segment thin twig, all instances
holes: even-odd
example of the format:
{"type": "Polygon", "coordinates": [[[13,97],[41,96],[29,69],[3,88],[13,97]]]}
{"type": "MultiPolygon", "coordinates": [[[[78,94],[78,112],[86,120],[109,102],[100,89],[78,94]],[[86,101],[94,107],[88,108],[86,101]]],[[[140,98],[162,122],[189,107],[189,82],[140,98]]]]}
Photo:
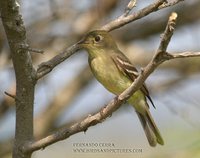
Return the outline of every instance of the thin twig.
{"type": "Polygon", "coordinates": [[[45,52],[43,50],[35,49],[36,48],[31,48],[29,45],[25,44],[21,44],[21,47],[18,49],[21,49],[26,50],[31,52],[43,54],[45,52]]]}
{"type": "Polygon", "coordinates": [[[137,12],[127,16],[121,16],[105,25],[102,27],[101,28],[102,30],[111,31],[121,27],[133,21],[140,19],[145,16],[147,16],[147,15],[156,11],[159,10],[159,6],[163,4],[166,0],[157,0],[155,3],[151,4],[137,12]]]}
{"type": "Polygon", "coordinates": [[[181,53],[171,54],[172,59],[182,58],[195,57],[199,57],[200,56],[200,52],[185,52],[181,53]]]}
{"type": "Polygon", "coordinates": [[[171,2],[168,2],[164,3],[158,8],[161,9],[175,5],[180,2],[185,0],[175,0],[171,2]]]}
{"type": "Polygon", "coordinates": [[[16,100],[16,95],[11,94],[5,91],[4,93],[6,93],[4,94],[10,97],[15,100],[16,100]]]}
{"type": "Polygon", "coordinates": [[[153,57],[154,62],[158,62],[162,63],[163,61],[171,59],[171,55],[170,54],[166,52],[167,48],[173,34],[174,28],[176,23],[177,15],[178,17],[177,13],[173,12],[170,16],[166,27],[164,32],[162,36],[161,37],[161,41],[156,54],[155,53],[154,59],[153,57]]]}
{"type": "Polygon", "coordinates": [[[158,51],[165,52],[166,52],[167,47],[173,34],[174,28],[176,23],[177,15],[178,17],[177,13],[173,12],[170,16],[168,22],[168,23],[163,35],[162,36],[161,41],[159,46],[158,51]]]}
{"type": "Polygon", "coordinates": [[[43,54],[44,52],[44,51],[39,49],[33,48],[27,47],[29,48],[26,48],[28,51],[36,53],[43,54]]]}
{"type": "Polygon", "coordinates": [[[124,15],[126,17],[134,7],[136,7],[137,0],[130,0],[130,1],[126,7],[124,13],[123,17],[124,15]]]}
{"type": "Polygon", "coordinates": [[[75,43],[74,45],[71,45],[73,46],[67,48],[61,53],[57,55],[51,59],[45,62],[41,63],[38,67],[36,77],[36,79],[39,79],[47,74],[52,71],[52,69],[62,62],[66,59],[70,57],[73,54],[79,49],[75,43]]]}

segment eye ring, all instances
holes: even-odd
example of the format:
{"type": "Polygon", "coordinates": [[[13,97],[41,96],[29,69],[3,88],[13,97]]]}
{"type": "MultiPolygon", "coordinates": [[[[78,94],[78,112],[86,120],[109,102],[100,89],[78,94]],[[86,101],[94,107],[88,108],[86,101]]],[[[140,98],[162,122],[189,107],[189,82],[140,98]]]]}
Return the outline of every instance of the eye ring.
{"type": "Polygon", "coordinates": [[[98,35],[94,37],[94,41],[97,43],[101,41],[103,39],[102,36],[98,35]]]}

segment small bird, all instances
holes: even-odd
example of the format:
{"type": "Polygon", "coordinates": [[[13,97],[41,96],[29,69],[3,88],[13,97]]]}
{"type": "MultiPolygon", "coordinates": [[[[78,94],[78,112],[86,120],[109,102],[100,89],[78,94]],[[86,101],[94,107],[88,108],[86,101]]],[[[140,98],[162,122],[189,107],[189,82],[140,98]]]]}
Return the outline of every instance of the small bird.
{"type": "MultiPolygon", "coordinates": [[[[118,48],[115,41],[112,37],[107,31],[101,30],[96,30],[90,32],[84,36],[84,38],[78,42],[79,49],[85,49],[88,53],[88,61],[92,72],[96,78],[107,90],[116,95],[120,94],[132,84],[137,77],[138,73],[137,69],[133,66],[129,60],[118,48]]],[[[133,106],[141,123],[149,143],[153,147],[157,145],[157,143],[164,146],[164,142],[158,129],[151,115],[149,110],[149,106],[147,102],[147,97],[154,107],[155,107],[151,99],[147,88],[144,83],[141,88],[137,91],[129,98],[127,102],[133,106]]]]}

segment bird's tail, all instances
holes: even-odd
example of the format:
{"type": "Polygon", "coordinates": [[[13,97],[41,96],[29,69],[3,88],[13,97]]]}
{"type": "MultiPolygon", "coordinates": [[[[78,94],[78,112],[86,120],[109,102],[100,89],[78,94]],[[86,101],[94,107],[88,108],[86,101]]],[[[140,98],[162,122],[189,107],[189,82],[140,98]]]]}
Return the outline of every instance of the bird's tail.
{"type": "Polygon", "coordinates": [[[147,111],[145,115],[140,114],[139,112],[136,112],[139,118],[146,135],[147,138],[150,145],[150,146],[155,147],[157,144],[158,142],[160,145],[164,145],[164,142],[162,137],[159,131],[159,130],[156,125],[148,109],[145,111],[147,111]]]}

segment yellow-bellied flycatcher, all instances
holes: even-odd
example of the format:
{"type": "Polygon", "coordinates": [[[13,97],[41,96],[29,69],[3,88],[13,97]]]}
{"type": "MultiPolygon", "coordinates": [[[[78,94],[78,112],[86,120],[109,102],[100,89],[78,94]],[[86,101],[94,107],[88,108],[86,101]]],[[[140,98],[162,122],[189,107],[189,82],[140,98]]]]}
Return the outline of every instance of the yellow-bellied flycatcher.
{"type": "MultiPolygon", "coordinates": [[[[88,33],[78,44],[81,48],[86,49],[89,55],[88,61],[91,69],[93,73],[96,78],[106,89],[115,94],[118,95],[130,86],[134,81],[138,75],[138,72],[128,59],[118,48],[114,40],[111,35],[107,32],[102,30],[97,30],[88,33]]],[[[149,106],[146,98],[148,98],[152,104],[153,104],[148,91],[144,83],[143,86],[137,91],[128,99],[128,103],[134,107],[137,114],[147,137],[148,141],[151,146],[156,146],[157,142],[163,146],[164,142],[156,125],[151,115],[149,110],[149,106]]]]}

